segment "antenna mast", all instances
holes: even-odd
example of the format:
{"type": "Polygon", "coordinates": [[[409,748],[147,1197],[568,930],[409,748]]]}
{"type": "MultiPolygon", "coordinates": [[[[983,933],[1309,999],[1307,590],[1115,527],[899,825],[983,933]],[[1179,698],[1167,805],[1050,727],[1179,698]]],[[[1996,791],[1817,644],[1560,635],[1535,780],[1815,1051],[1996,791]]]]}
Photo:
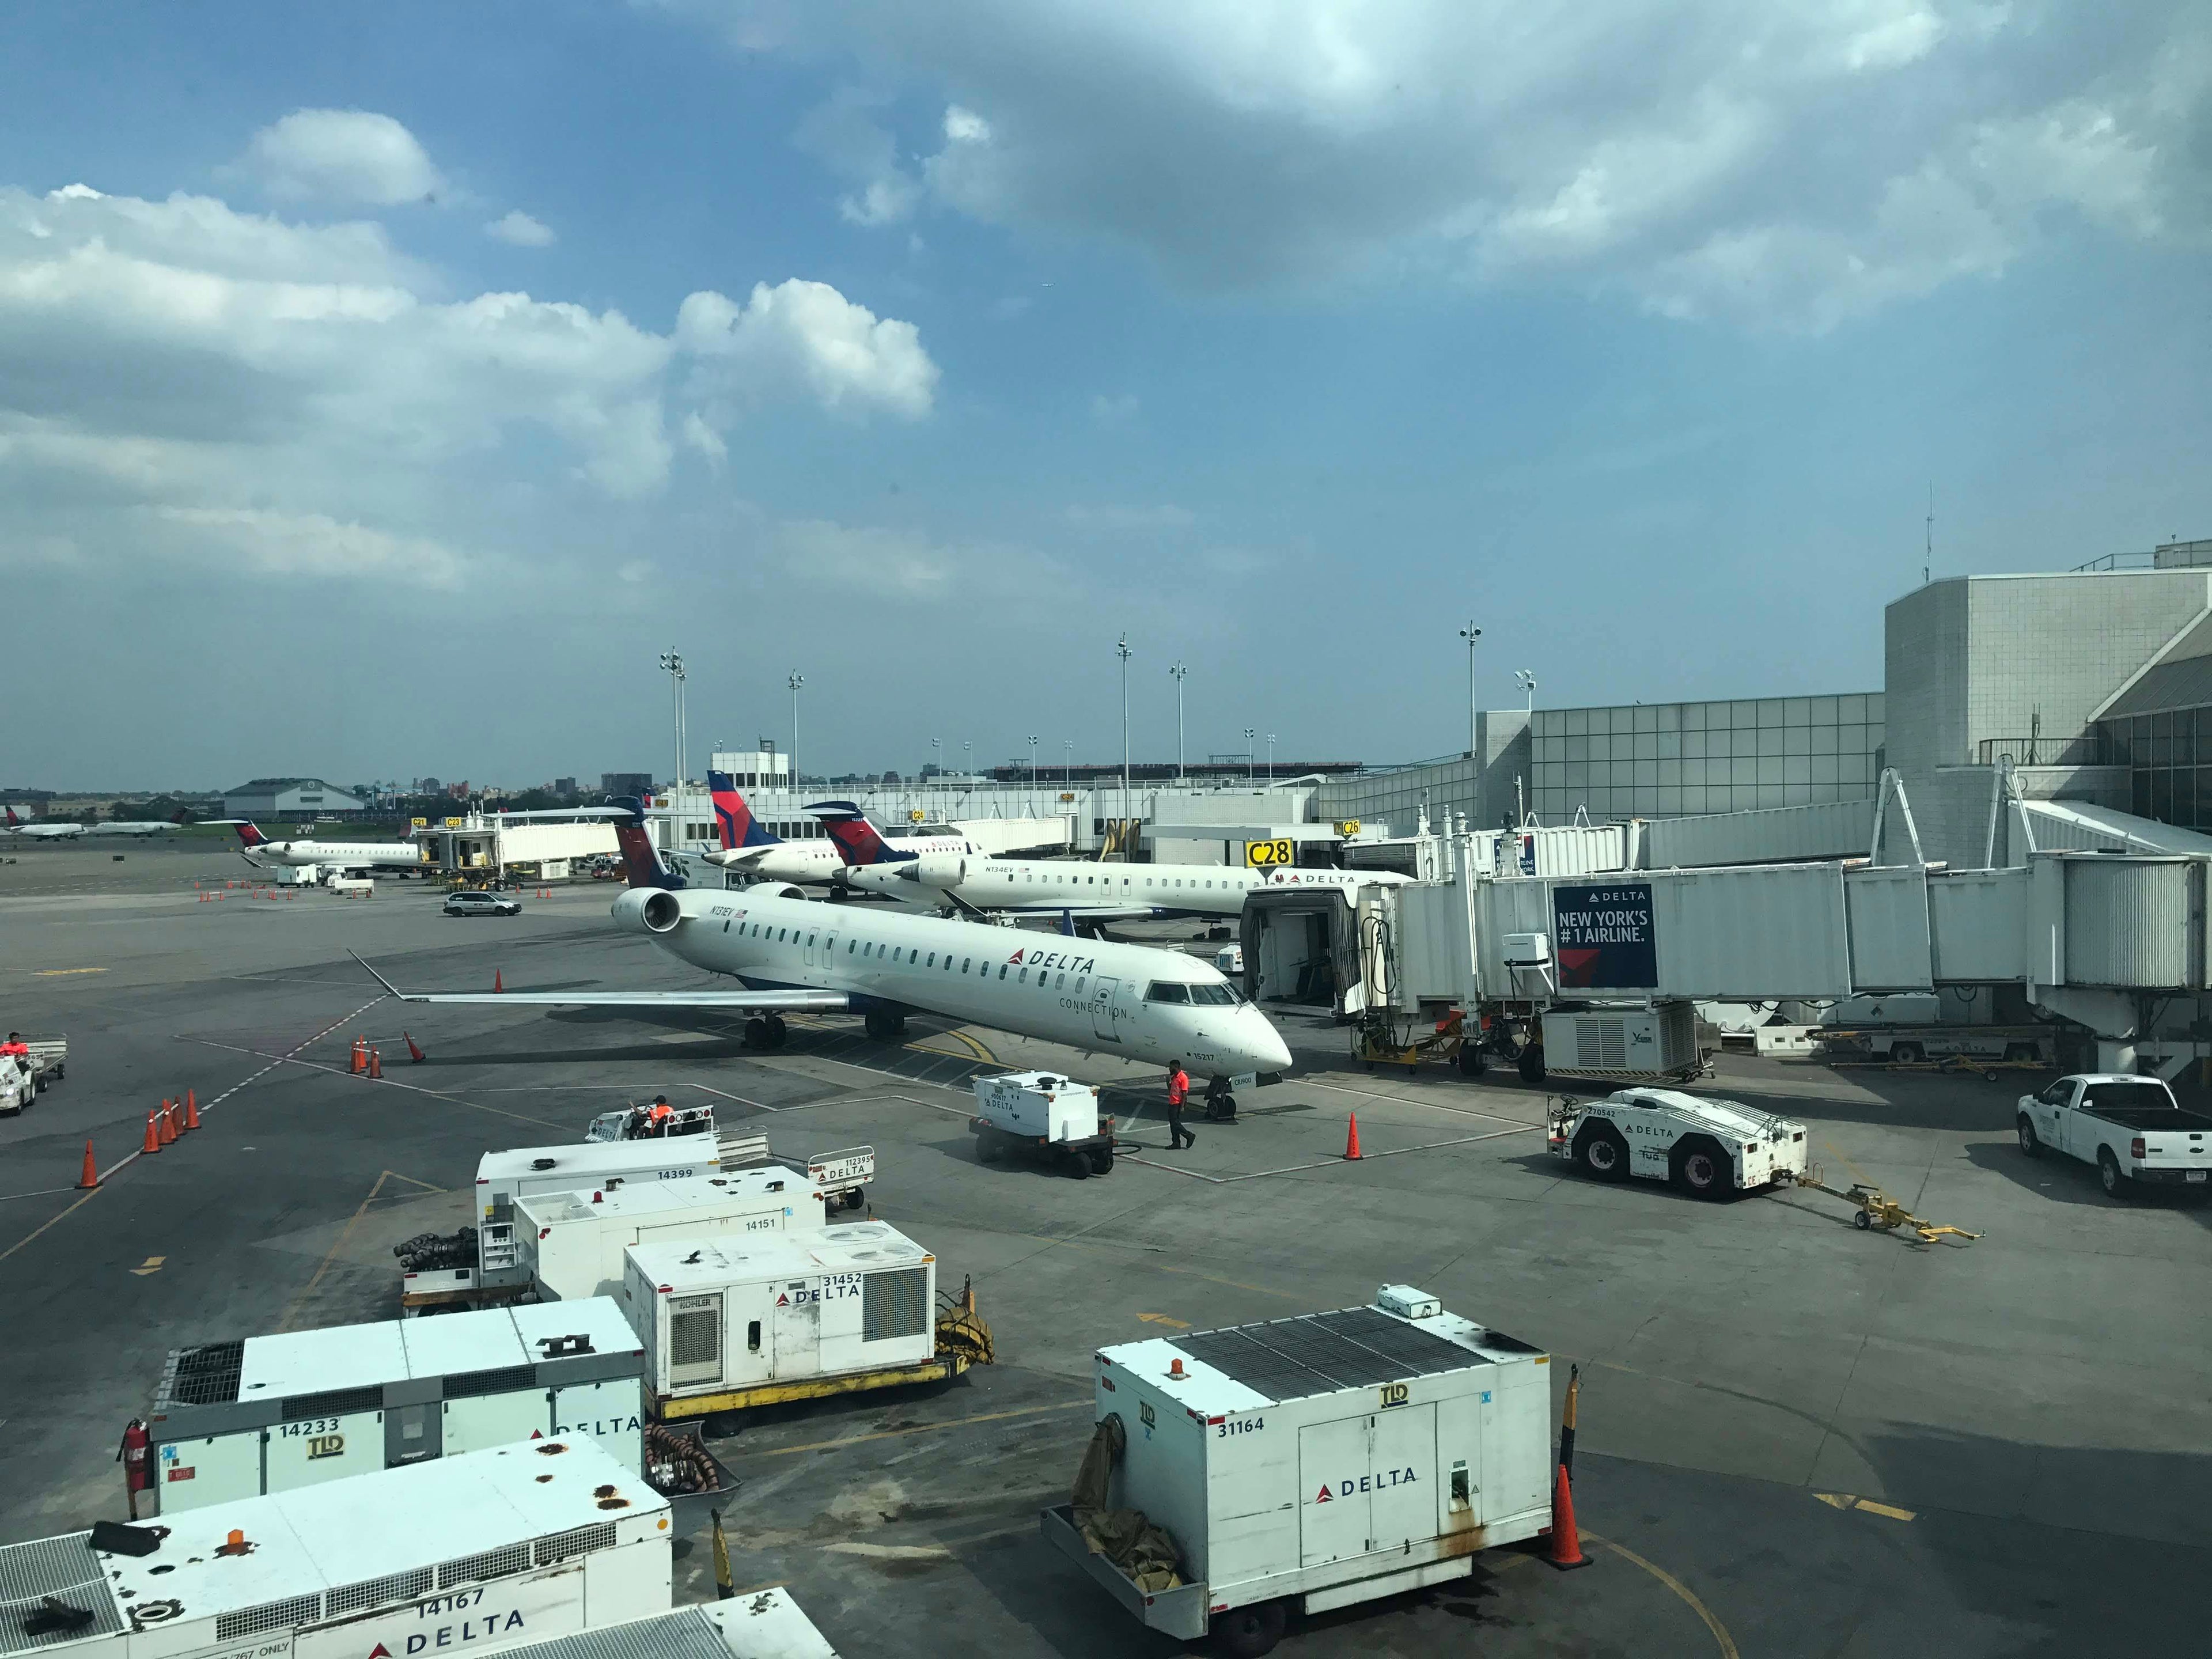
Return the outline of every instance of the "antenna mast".
{"type": "Polygon", "coordinates": [[[1932,546],[1933,501],[1931,480],[1929,486],[1927,513],[1924,522],[1923,568],[1923,586],[1929,582],[1932,565],[1932,546]]]}

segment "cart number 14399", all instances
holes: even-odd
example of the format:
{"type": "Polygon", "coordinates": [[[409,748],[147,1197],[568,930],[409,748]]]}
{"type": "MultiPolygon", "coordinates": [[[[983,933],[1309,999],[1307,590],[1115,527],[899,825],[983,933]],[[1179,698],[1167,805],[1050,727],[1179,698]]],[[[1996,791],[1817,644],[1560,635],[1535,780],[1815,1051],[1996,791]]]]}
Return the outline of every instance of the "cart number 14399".
{"type": "Polygon", "coordinates": [[[1216,1425],[1217,1438],[1260,1431],[1263,1428],[1264,1418],[1256,1416],[1252,1418],[1223,1422],[1216,1425]]]}

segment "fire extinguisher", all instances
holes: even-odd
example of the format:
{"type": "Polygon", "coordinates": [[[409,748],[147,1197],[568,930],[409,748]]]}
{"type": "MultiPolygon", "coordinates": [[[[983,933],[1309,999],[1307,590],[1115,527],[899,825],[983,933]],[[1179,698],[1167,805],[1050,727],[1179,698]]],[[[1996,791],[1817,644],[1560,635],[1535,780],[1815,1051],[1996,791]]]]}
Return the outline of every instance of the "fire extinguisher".
{"type": "Polygon", "coordinates": [[[139,1494],[151,1486],[149,1430],[143,1420],[133,1418],[125,1427],[116,1458],[124,1465],[131,1520],[137,1521],[139,1494]]]}

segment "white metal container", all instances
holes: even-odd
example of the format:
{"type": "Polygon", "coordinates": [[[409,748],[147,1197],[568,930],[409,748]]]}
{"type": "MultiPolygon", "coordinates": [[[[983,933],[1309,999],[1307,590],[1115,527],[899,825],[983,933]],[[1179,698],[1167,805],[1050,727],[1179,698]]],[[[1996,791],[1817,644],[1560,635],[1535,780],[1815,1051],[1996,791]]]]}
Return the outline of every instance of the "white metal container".
{"type": "Polygon", "coordinates": [[[566,1192],[641,1182],[683,1180],[719,1175],[724,1164],[717,1136],[703,1134],[672,1138],[521,1148],[486,1153],[480,1161],[476,1180],[478,1215],[478,1287],[493,1289],[526,1286],[530,1276],[522,1261],[513,1213],[514,1200],[526,1194],[566,1192]]]}
{"type": "Polygon", "coordinates": [[[630,1470],[641,1468],[641,1347],[613,1299],[595,1298],[550,1306],[495,1310],[209,1343],[170,1352],[149,1422],[155,1493],[164,1516],[543,1436],[588,1432],[630,1470]]]}
{"type": "Polygon", "coordinates": [[[1547,1073],[1612,1078],[1664,1078],[1686,1075],[1700,1067],[1694,1005],[1670,1002],[1651,1009],[1609,1009],[1546,1013],[1543,1017],[1545,1064],[1547,1073]]]}
{"type": "Polygon", "coordinates": [[[805,1178],[779,1168],[684,1180],[625,1184],[622,1188],[524,1196],[515,1203],[519,1249],[541,1299],[620,1295],[623,1281],[623,1252],[632,1244],[666,1238],[781,1233],[793,1229],[818,1230],[823,1223],[819,1196],[805,1178]]]}
{"type": "Polygon", "coordinates": [[[750,1592],[732,1600],[691,1606],[621,1626],[596,1629],[510,1650],[507,1659],[837,1659],[835,1650],[786,1591],[779,1588],[750,1592]]]}
{"type": "Polygon", "coordinates": [[[1067,1505],[1044,1512],[1043,1533],[1146,1625],[1185,1639],[1206,1634],[1212,1617],[1239,1607],[1292,1601],[1315,1613],[1468,1575],[1477,1550],[1534,1536],[1548,1522],[1551,1413],[1547,1355],[1522,1341],[1444,1311],[1434,1297],[1407,1286],[1385,1286],[1372,1306],[1119,1345],[1095,1356],[1095,1414],[1120,1418],[1127,1443],[1109,1481],[1109,1508],[1138,1510],[1175,1539],[1183,1586],[1142,1592],[1108,1559],[1091,1553],[1067,1505]]]}
{"type": "Polygon", "coordinates": [[[1084,1139],[1098,1135],[1100,1121],[1097,1088],[1076,1083],[1061,1073],[1030,1071],[977,1079],[973,1085],[978,1115],[987,1122],[1009,1134],[1056,1142],[1084,1139]]]}
{"type": "Polygon", "coordinates": [[[0,1623],[0,1654],[100,1652],[106,1659],[425,1659],[434,1654],[478,1654],[668,1612],[672,1597],[669,1504],[637,1474],[587,1441],[546,1439],[165,1516],[160,1528],[118,1526],[0,1547],[0,1583],[12,1603],[53,1600],[91,1618],[78,1632],[26,1638],[16,1616],[0,1623]]]}
{"type": "Polygon", "coordinates": [[[1649,821],[1643,825],[1639,864],[1650,869],[1689,868],[1758,863],[1795,862],[1867,855],[1872,842],[1875,802],[1870,795],[1863,799],[1649,821]]]}
{"type": "Polygon", "coordinates": [[[647,1386],[656,1401],[727,1392],[758,1384],[882,1369],[927,1361],[934,1353],[934,1256],[887,1224],[852,1224],[812,1233],[748,1238],[702,1238],[636,1244],[627,1251],[624,1306],[646,1350],[647,1386]]]}

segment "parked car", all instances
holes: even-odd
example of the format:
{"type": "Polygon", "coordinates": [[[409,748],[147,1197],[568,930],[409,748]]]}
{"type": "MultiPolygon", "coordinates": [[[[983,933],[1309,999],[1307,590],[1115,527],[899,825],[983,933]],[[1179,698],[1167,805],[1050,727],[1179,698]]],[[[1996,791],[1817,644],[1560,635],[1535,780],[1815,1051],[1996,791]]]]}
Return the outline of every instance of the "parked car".
{"type": "Polygon", "coordinates": [[[443,905],[444,913],[450,915],[519,915],[522,907],[519,900],[485,891],[470,890],[453,892],[448,896],[443,905]]]}
{"type": "Polygon", "coordinates": [[[2021,1149],[2032,1158],[2047,1147],[2096,1166],[2106,1193],[2122,1196],[2132,1183],[2199,1185],[2212,1192],[2212,1119],[2180,1108],[2166,1085],[2156,1078],[2126,1074],[2077,1074],[2059,1079],[2039,1094],[2020,1098],[2016,1126],[2021,1149]]]}

